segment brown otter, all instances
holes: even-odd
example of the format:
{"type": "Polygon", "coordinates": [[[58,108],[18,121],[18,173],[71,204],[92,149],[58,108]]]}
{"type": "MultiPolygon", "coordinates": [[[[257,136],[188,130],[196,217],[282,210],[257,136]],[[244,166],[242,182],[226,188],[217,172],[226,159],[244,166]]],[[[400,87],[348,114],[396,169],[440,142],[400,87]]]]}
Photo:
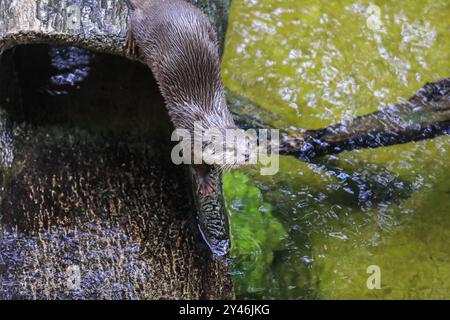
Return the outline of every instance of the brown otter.
{"type": "MultiPolygon", "coordinates": [[[[127,47],[132,54],[136,53],[136,46],[155,76],[170,116],[175,128],[186,129],[193,133],[196,126],[200,121],[203,130],[215,128],[221,131],[225,135],[225,130],[237,128],[227,107],[221,75],[220,61],[216,34],[208,19],[199,9],[183,0],[127,0],[131,13],[127,47]]],[[[215,190],[210,175],[211,171],[217,169],[217,165],[208,165],[203,162],[192,166],[201,178],[198,182],[198,192],[203,195],[209,195],[215,190]]],[[[242,141],[235,144],[241,148],[242,141]]],[[[226,166],[233,168],[236,164],[226,166]]]]}

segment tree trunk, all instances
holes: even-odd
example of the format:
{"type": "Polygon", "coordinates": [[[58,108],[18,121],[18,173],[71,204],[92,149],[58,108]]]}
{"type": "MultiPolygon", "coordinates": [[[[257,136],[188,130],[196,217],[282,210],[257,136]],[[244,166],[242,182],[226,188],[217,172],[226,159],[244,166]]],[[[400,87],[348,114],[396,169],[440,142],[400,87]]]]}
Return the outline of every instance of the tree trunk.
{"type": "MultiPolygon", "coordinates": [[[[95,51],[127,57],[131,59],[136,59],[128,55],[125,49],[125,39],[127,30],[128,10],[124,0],[63,0],[59,1],[49,0],[1,0],[0,5],[0,51],[22,44],[32,44],[38,43],[72,45],[95,51]]],[[[210,19],[218,34],[220,47],[222,51],[228,20],[228,12],[231,0],[190,0],[197,6],[202,9],[210,19]]]]}

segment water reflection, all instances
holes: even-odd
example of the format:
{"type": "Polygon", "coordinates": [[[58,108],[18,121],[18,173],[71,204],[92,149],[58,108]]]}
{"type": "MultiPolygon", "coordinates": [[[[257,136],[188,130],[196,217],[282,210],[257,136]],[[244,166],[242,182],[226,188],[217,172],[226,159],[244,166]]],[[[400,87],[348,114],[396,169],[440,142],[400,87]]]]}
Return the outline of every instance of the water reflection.
{"type": "MultiPolygon", "coordinates": [[[[261,251],[270,251],[271,258],[260,262],[254,269],[248,269],[245,261],[251,261],[251,254],[236,256],[239,277],[238,296],[274,298],[447,298],[450,288],[447,280],[450,276],[450,225],[449,168],[447,159],[450,149],[450,138],[444,136],[433,140],[375,149],[346,152],[306,164],[290,157],[282,157],[279,175],[272,177],[262,177],[250,170],[245,173],[262,193],[262,200],[272,207],[271,218],[281,222],[284,230],[277,247],[273,234],[252,234],[255,239],[263,239],[261,251]],[[379,265],[383,276],[382,289],[373,291],[366,288],[367,267],[372,264],[379,265]],[[259,280],[258,290],[254,290],[256,273],[259,280]]],[[[376,18],[377,10],[369,10],[370,1],[255,1],[239,0],[233,2],[223,67],[226,86],[250,99],[278,116],[273,118],[274,126],[313,129],[374,111],[410,97],[425,83],[448,77],[450,43],[446,39],[450,9],[445,1],[414,1],[402,2],[388,1],[378,5],[380,14],[376,18]]],[[[255,215],[244,203],[232,209],[234,216],[255,215]]],[[[239,217],[232,229],[246,229],[239,217]]]]}
{"type": "Polygon", "coordinates": [[[79,84],[88,76],[90,69],[91,52],[75,47],[51,47],[49,50],[49,54],[51,58],[51,65],[55,70],[55,74],[50,76],[50,84],[54,85],[46,91],[53,95],[67,94],[69,92],[62,89],[65,86],[70,86],[79,88],[79,84]],[[57,88],[61,86],[61,89],[57,88]]]}

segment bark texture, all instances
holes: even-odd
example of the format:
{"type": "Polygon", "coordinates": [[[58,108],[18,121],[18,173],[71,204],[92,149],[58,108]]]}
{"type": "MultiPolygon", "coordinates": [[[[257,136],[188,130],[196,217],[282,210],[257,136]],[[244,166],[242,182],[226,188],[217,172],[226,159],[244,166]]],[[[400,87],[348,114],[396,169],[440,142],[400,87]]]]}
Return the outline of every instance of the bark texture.
{"type": "MultiPolygon", "coordinates": [[[[73,45],[95,51],[125,56],[131,59],[136,59],[127,55],[125,48],[125,39],[127,30],[128,10],[124,0],[0,0],[0,50],[23,44],[39,43],[73,45]]],[[[210,19],[218,34],[221,48],[222,49],[227,25],[230,0],[189,0],[194,4],[201,8],[210,19]]]]}

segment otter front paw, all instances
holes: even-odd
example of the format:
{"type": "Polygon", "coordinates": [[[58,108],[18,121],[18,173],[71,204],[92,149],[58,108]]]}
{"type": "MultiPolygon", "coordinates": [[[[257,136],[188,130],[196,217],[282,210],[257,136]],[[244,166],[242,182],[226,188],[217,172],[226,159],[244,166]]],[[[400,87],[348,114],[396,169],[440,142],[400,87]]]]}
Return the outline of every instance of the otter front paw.
{"type": "Polygon", "coordinates": [[[201,177],[198,182],[198,184],[197,193],[198,193],[203,196],[207,197],[213,195],[214,191],[214,181],[211,177],[207,176],[205,177],[201,177]]]}
{"type": "Polygon", "coordinates": [[[127,32],[126,45],[126,49],[128,54],[134,56],[136,56],[138,52],[138,47],[136,42],[133,36],[131,28],[130,30],[129,28],[127,32]]]}

